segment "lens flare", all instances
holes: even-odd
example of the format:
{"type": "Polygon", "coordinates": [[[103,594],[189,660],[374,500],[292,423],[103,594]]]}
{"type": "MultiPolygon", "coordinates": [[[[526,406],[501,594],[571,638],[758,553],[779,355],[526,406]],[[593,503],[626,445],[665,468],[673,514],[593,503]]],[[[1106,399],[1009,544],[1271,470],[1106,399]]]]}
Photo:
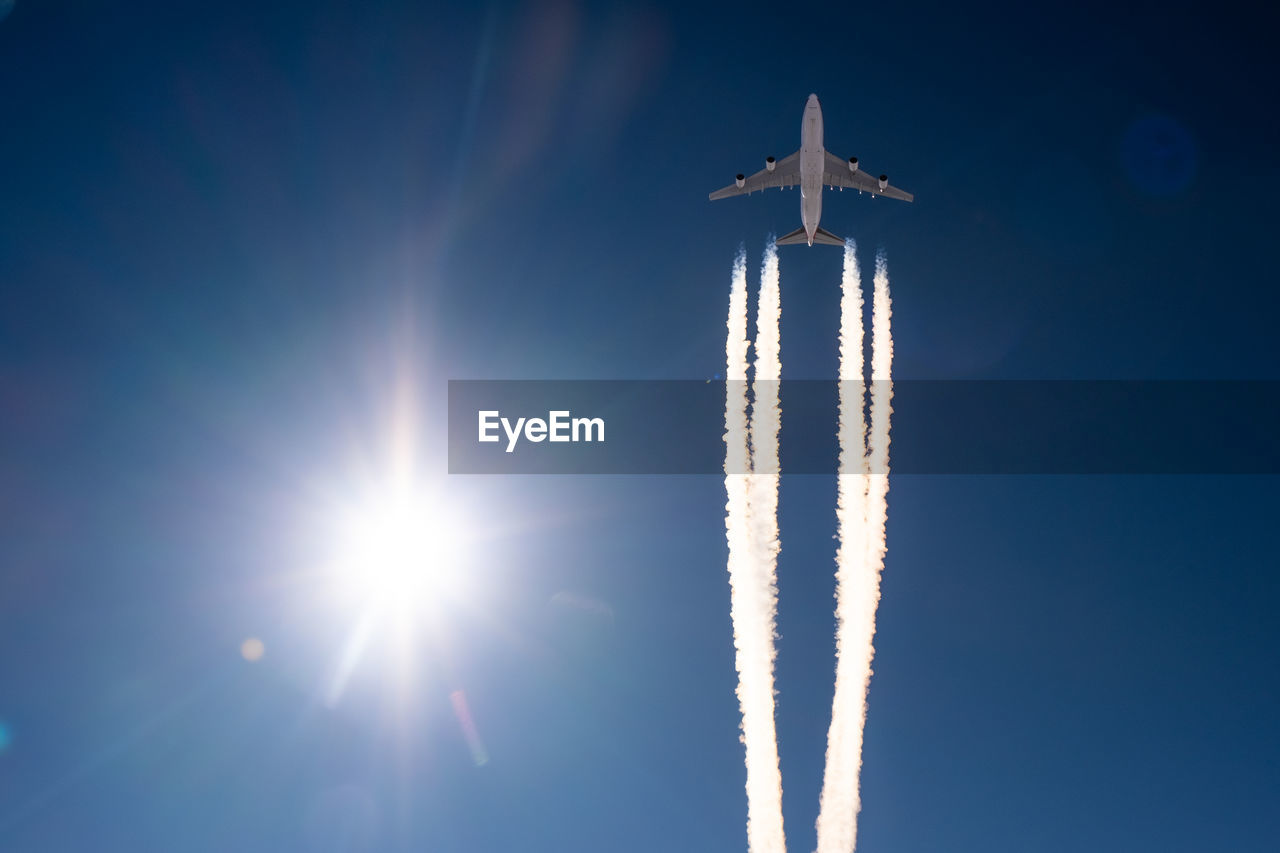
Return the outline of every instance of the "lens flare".
{"type": "Polygon", "coordinates": [[[478,767],[487,764],[489,757],[476,725],[470,711],[465,693],[461,690],[455,690],[450,695],[450,700],[456,717],[461,728],[474,762],[478,767]]]}
{"type": "Polygon", "coordinates": [[[240,652],[243,659],[249,662],[255,662],[261,659],[265,652],[265,647],[263,641],[256,637],[249,637],[243,641],[240,648],[240,652]]]}

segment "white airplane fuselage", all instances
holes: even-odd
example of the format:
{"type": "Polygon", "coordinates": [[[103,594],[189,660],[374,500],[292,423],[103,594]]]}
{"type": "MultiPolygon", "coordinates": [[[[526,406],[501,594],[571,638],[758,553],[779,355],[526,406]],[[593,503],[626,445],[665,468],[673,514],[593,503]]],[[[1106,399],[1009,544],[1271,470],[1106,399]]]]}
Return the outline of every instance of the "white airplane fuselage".
{"type": "Polygon", "coordinates": [[[825,150],[823,144],[823,120],[821,108],[816,94],[810,94],[805,107],[802,120],[800,160],[801,217],[810,246],[818,228],[822,209],[823,177],[825,161],[825,150]]]}

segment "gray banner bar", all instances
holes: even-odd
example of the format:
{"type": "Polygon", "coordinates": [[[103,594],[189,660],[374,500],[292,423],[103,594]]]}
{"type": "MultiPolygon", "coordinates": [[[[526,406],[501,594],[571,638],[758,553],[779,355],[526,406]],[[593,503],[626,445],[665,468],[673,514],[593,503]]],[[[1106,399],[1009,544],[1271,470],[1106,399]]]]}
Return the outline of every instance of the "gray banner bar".
{"type": "MultiPolygon", "coordinates": [[[[903,474],[1280,474],[1280,381],[942,381],[900,380],[893,383],[890,471],[903,474]]],[[[449,472],[457,474],[724,474],[726,382],[720,381],[599,381],[453,380],[449,382],[449,472]]],[[[837,381],[783,380],[779,388],[782,416],[780,451],[782,473],[829,474],[837,472],[837,381]]],[[[851,393],[866,390],[851,383],[851,393]]]]}

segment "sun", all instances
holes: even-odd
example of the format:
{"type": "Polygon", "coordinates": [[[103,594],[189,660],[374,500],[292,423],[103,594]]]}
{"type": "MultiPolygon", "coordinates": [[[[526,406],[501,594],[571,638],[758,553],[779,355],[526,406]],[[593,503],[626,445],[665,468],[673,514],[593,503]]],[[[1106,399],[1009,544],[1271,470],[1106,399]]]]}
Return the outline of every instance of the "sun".
{"type": "Polygon", "coordinates": [[[360,603],[377,608],[421,604],[454,593],[460,581],[458,543],[460,531],[451,514],[437,499],[403,487],[379,498],[365,500],[343,511],[338,523],[335,571],[342,593],[360,603]]]}
{"type": "Polygon", "coordinates": [[[328,566],[330,600],[351,620],[325,690],[324,702],[332,708],[338,706],[356,668],[370,654],[389,659],[398,670],[397,682],[406,685],[414,678],[416,650],[420,639],[435,635],[448,621],[450,612],[473,591],[467,581],[466,558],[467,524],[441,495],[413,487],[409,477],[397,477],[375,488],[354,492],[328,520],[330,556],[328,566]]]}

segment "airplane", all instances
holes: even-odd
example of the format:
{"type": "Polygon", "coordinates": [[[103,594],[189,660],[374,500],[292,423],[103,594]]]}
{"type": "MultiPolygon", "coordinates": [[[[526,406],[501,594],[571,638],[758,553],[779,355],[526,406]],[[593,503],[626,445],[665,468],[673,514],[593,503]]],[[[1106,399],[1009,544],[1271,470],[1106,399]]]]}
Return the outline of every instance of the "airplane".
{"type": "Polygon", "coordinates": [[[887,175],[881,174],[877,179],[861,170],[857,156],[844,161],[823,148],[823,121],[821,107],[816,94],[810,94],[802,118],[801,150],[779,160],[767,156],[765,169],[749,177],[738,174],[733,184],[709,194],[710,201],[749,193],[770,188],[800,186],[802,227],[777,239],[777,246],[804,243],[844,246],[844,241],[819,226],[824,185],[833,188],[848,188],[909,202],[913,201],[914,195],[889,184],[887,175]]]}

